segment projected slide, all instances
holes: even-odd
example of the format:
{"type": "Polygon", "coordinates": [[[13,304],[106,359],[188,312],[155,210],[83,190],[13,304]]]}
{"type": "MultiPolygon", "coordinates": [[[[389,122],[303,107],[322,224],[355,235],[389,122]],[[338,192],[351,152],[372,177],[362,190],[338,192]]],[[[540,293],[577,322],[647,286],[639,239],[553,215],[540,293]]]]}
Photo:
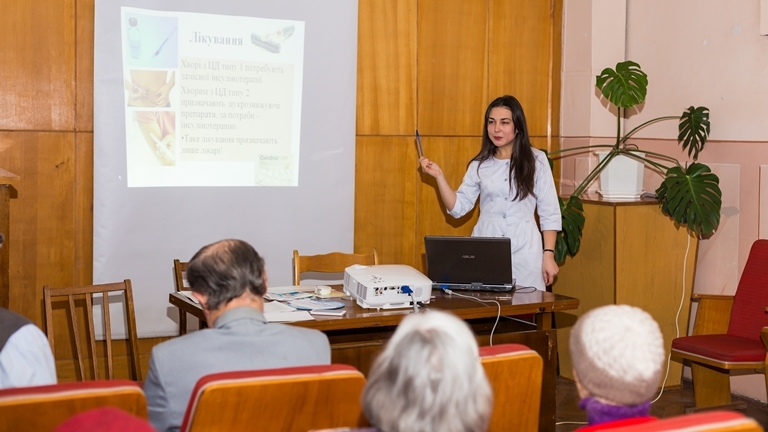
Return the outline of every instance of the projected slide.
{"type": "Polygon", "coordinates": [[[302,88],[304,48],[304,22],[296,21],[191,13],[158,11],[121,7],[123,76],[125,107],[127,174],[127,187],[208,186],[298,186],[302,88]]]}

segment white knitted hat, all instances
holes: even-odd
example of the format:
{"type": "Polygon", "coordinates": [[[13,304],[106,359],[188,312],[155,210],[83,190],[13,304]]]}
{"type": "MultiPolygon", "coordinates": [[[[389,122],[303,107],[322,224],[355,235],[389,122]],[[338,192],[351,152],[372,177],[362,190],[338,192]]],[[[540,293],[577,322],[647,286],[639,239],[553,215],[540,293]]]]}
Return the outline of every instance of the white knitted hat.
{"type": "Polygon", "coordinates": [[[574,371],[582,387],[592,396],[613,404],[626,406],[637,405],[649,401],[660,384],[661,373],[665,357],[664,340],[659,327],[655,320],[646,312],[639,308],[627,305],[608,305],[591,310],[578,320],[570,335],[570,348],[574,371]]]}

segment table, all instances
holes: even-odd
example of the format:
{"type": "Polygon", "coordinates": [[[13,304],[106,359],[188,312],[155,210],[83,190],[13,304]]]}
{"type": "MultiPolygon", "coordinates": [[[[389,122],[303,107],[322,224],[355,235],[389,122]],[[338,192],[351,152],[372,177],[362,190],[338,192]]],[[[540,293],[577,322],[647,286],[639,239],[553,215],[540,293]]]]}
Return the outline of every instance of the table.
{"type": "MultiPolygon", "coordinates": [[[[509,293],[467,292],[460,293],[481,300],[497,300],[501,307],[501,318],[493,336],[493,343],[521,343],[538,352],[544,360],[544,370],[539,431],[554,431],[556,409],[557,339],[556,332],[552,327],[552,316],[554,312],[579,308],[579,299],[542,291],[509,293]]],[[[412,309],[375,310],[361,308],[351,300],[344,298],[346,314],[342,317],[316,316],[314,321],[302,321],[289,324],[320,330],[328,336],[332,349],[332,362],[352,365],[367,375],[374,357],[380,350],[403,318],[412,313],[412,309]]],[[[465,320],[472,328],[481,346],[489,345],[491,332],[499,310],[495,303],[482,303],[434,290],[432,301],[420,310],[438,310],[450,312],[465,320]]],[[[200,306],[179,293],[170,293],[169,303],[204,321],[204,317],[200,306]]]]}

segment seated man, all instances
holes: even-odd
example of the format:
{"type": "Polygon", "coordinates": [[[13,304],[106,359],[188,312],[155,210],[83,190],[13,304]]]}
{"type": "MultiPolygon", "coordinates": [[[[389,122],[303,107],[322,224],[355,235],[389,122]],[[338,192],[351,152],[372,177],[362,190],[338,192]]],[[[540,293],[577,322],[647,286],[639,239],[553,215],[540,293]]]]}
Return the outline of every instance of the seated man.
{"type": "Polygon", "coordinates": [[[6,309],[0,307],[0,388],[8,388],[56,384],[57,378],[54,358],[47,337],[36,325],[24,317],[6,309]]]}
{"type": "Polygon", "coordinates": [[[200,302],[210,328],[186,335],[155,346],[152,351],[149,373],[144,385],[150,422],[159,432],[175,431],[180,428],[190,395],[197,381],[204,375],[228,371],[262,369],[325,364],[330,364],[330,347],[327,337],[320,331],[267,322],[263,314],[264,303],[263,296],[268,288],[263,260],[249,244],[240,240],[224,240],[204,247],[193,256],[187,271],[187,277],[193,294],[200,302]]]}
{"type": "MultiPolygon", "coordinates": [[[[57,378],[54,358],[47,337],[36,325],[24,317],[4,308],[0,308],[0,389],[53,384],[57,384],[57,378]]],[[[4,242],[4,236],[0,233],[0,248],[4,242]]]]}

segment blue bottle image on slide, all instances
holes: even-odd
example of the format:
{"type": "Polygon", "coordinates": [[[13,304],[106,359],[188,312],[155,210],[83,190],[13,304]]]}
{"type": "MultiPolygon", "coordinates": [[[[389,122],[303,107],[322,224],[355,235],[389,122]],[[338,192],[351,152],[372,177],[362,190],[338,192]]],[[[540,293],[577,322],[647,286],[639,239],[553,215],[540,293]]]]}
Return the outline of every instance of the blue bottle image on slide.
{"type": "Polygon", "coordinates": [[[141,34],[139,29],[137,25],[137,20],[134,16],[129,19],[129,27],[127,32],[129,45],[130,49],[130,54],[132,58],[137,59],[141,56],[141,34]]]}

